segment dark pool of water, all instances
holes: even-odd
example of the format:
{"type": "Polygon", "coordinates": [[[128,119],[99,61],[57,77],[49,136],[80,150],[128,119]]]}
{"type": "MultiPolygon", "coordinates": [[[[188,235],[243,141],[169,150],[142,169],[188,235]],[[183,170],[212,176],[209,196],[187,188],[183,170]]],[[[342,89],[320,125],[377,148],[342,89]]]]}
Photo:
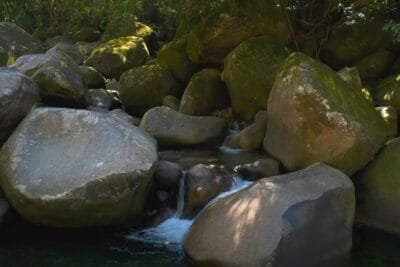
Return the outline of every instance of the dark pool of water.
{"type": "MultiPolygon", "coordinates": [[[[113,267],[182,267],[186,266],[181,252],[161,245],[145,244],[137,241],[127,240],[124,236],[128,232],[121,230],[114,230],[67,231],[51,231],[23,223],[19,223],[0,229],[0,267],[7,267],[113,267]]],[[[354,247],[351,260],[342,266],[357,267],[392,267],[400,266],[400,240],[382,233],[361,228],[356,228],[354,234],[354,247]]]]}

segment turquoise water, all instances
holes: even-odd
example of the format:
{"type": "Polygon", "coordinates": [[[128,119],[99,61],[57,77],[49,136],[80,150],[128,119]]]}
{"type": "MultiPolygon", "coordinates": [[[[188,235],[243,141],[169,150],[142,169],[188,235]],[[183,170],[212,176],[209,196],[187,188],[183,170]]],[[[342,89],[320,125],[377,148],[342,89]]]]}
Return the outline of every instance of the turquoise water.
{"type": "MultiPolygon", "coordinates": [[[[7,267],[99,267],[185,267],[184,258],[180,250],[168,245],[145,243],[124,238],[129,231],[119,229],[108,229],[85,231],[55,231],[32,226],[24,223],[19,223],[0,230],[0,267],[7,267]]],[[[357,227],[354,234],[354,248],[350,261],[340,266],[357,267],[393,267],[400,266],[400,240],[381,233],[357,227]]]]}

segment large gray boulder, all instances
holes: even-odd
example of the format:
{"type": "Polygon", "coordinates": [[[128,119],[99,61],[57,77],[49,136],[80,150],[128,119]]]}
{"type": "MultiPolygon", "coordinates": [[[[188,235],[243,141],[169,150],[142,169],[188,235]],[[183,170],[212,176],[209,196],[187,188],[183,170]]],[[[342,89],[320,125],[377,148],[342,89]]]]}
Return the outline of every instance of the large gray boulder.
{"type": "Polygon", "coordinates": [[[12,65],[10,67],[14,68],[28,76],[30,76],[36,83],[40,89],[40,94],[44,102],[48,104],[66,106],[86,106],[90,102],[88,91],[83,81],[82,73],[75,61],[66,54],[55,51],[50,51],[44,54],[35,54],[22,56],[12,65]]]}
{"type": "Polygon", "coordinates": [[[156,107],[149,110],[143,117],[139,127],[146,131],[156,139],[160,145],[174,146],[177,145],[198,145],[211,142],[223,136],[227,129],[227,125],[226,121],[218,117],[206,116],[201,117],[199,116],[191,116],[180,113],[167,107],[156,107]]]}
{"type": "Polygon", "coordinates": [[[39,108],[30,113],[4,145],[0,153],[0,184],[13,207],[24,217],[32,223],[57,227],[82,227],[118,224],[128,220],[133,223],[141,213],[157,160],[156,141],[141,130],[126,122],[114,118],[106,113],[62,108],[39,108]]]}
{"type": "Polygon", "coordinates": [[[184,241],[184,249],[190,260],[199,266],[238,267],[272,267],[313,266],[326,260],[340,256],[350,251],[352,244],[352,232],[355,204],[354,188],[350,179],[343,173],[333,168],[323,164],[316,164],[306,169],[285,175],[262,179],[251,186],[232,195],[223,198],[211,204],[202,211],[195,220],[184,241]]]}
{"type": "Polygon", "coordinates": [[[301,53],[293,53],[287,60],[275,81],[268,103],[268,118],[267,122],[268,128],[264,142],[264,149],[278,159],[290,170],[296,170],[304,168],[316,162],[324,162],[344,172],[350,176],[367,164],[384,143],[388,140],[393,133],[375,108],[373,103],[367,100],[359,89],[351,86],[346,82],[335,72],[327,66],[301,53]]]}
{"type": "Polygon", "coordinates": [[[40,100],[39,95],[39,90],[34,82],[28,77],[14,70],[6,68],[0,68],[0,145],[3,144],[22,120],[36,104],[40,100]]]}
{"type": "Polygon", "coordinates": [[[37,39],[31,35],[26,32],[15,24],[10,22],[0,22],[0,66],[9,63],[13,63],[14,60],[23,55],[37,53],[43,53],[43,48],[41,42],[37,39]]]}
{"type": "Polygon", "coordinates": [[[400,160],[399,156],[400,150],[400,138],[396,138],[388,142],[373,161],[362,171],[356,176],[355,181],[357,192],[357,221],[369,226],[400,235],[400,209],[399,205],[400,197],[400,160]]]}
{"type": "Polygon", "coordinates": [[[48,50],[48,52],[50,51],[62,53],[66,54],[74,60],[76,64],[80,65],[83,61],[84,60],[84,56],[82,52],[78,49],[78,47],[73,44],[69,42],[60,42],[55,45],[55,46],[48,50]]]}

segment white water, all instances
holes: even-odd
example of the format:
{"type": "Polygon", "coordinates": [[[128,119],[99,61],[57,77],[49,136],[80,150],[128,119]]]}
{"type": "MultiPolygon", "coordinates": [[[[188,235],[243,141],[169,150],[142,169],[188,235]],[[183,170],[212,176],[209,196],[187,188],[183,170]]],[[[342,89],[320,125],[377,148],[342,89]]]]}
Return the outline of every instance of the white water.
{"type": "MultiPolygon", "coordinates": [[[[166,246],[171,249],[175,249],[180,250],[182,241],[189,230],[194,220],[188,220],[180,218],[183,212],[184,206],[184,196],[185,190],[184,175],[180,182],[180,186],[178,196],[177,212],[174,216],[155,227],[132,233],[125,237],[129,239],[160,246],[166,246]]],[[[212,200],[208,205],[209,205],[222,198],[237,192],[240,190],[245,188],[252,184],[252,182],[246,181],[236,177],[234,177],[234,182],[230,190],[230,191],[222,193],[212,200]]]]}

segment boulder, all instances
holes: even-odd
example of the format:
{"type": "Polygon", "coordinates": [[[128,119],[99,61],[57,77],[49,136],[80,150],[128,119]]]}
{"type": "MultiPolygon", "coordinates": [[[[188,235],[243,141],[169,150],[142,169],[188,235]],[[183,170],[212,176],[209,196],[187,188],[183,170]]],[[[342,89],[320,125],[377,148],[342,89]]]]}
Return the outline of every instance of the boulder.
{"type": "Polygon", "coordinates": [[[262,158],[252,162],[248,163],[239,165],[240,166],[235,167],[235,171],[244,179],[249,180],[256,180],[273,176],[279,175],[280,173],[279,162],[273,159],[267,158],[262,158]]]}
{"type": "Polygon", "coordinates": [[[277,77],[270,95],[268,106],[268,129],[264,142],[264,147],[269,153],[282,162],[288,170],[297,170],[306,167],[315,162],[324,162],[344,172],[349,175],[353,174],[364,166],[373,158],[375,154],[391,135],[384,121],[372,103],[366,99],[359,90],[350,86],[335,72],[327,66],[301,53],[293,53],[287,60],[277,77]]]}
{"type": "Polygon", "coordinates": [[[63,53],[67,55],[72,58],[75,62],[75,63],[79,65],[83,62],[84,58],[84,56],[81,52],[74,44],[67,42],[60,42],[54,46],[50,49],[47,51],[51,51],[63,53]]]}
{"type": "Polygon", "coordinates": [[[1,191],[0,194],[0,227],[4,221],[4,218],[8,211],[10,207],[8,202],[3,197],[1,191]]]}
{"type": "Polygon", "coordinates": [[[221,193],[222,189],[221,177],[217,176],[207,165],[202,164],[198,164],[190,169],[187,174],[186,183],[186,197],[185,208],[191,210],[196,209],[200,209],[203,207],[220,193],[221,193]]]}
{"type": "Polygon", "coordinates": [[[272,37],[264,36],[249,39],[243,42],[237,47],[226,57],[224,65],[223,78],[227,85],[233,109],[236,115],[241,119],[249,121],[253,118],[257,111],[267,109],[268,98],[276,75],[279,69],[289,54],[287,49],[279,42],[272,37]]]}
{"type": "Polygon", "coordinates": [[[182,114],[167,107],[156,107],[151,109],[144,115],[139,127],[146,131],[158,141],[160,145],[172,146],[183,145],[199,145],[209,143],[223,136],[227,129],[227,125],[226,121],[217,117],[207,116],[191,116],[182,114]]]}
{"type": "Polygon", "coordinates": [[[144,65],[125,72],[121,75],[119,91],[121,99],[128,113],[142,115],[149,109],[156,106],[161,106],[165,96],[176,93],[178,86],[176,82],[169,71],[158,65],[144,65]]]}
{"type": "Polygon", "coordinates": [[[43,48],[41,42],[37,39],[31,35],[26,32],[15,24],[10,22],[0,22],[0,66],[10,65],[19,57],[26,54],[43,53],[43,48]]]}
{"type": "Polygon", "coordinates": [[[282,9],[272,0],[249,0],[247,1],[226,1],[213,12],[207,16],[189,33],[187,43],[187,50],[189,57],[193,62],[202,63],[222,63],[227,54],[230,52],[243,41],[255,36],[266,35],[273,36],[284,44],[288,41],[290,34],[288,23],[282,9]]]}
{"type": "Polygon", "coordinates": [[[218,69],[205,69],[193,75],[185,90],[180,103],[179,112],[189,115],[202,116],[210,115],[216,109],[225,107],[229,102],[229,96],[228,96],[225,84],[221,81],[221,74],[218,69]]]}
{"type": "Polygon", "coordinates": [[[71,106],[83,107],[88,105],[89,99],[90,101],[88,91],[83,81],[82,74],[78,66],[70,57],[65,54],[54,51],[43,54],[26,55],[21,57],[12,65],[10,67],[14,68],[26,75],[30,76],[40,89],[40,93],[42,100],[46,103],[54,105],[71,106]]]}
{"type": "Polygon", "coordinates": [[[129,36],[127,37],[122,37],[102,43],[95,48],[84,64],[88,66],[92,66],[106,77],[119,79],[120,75],[127,70],[142,65],[145,61],[149,54],[147,47],[142,38],[134,36],[129,36]]]}
{"type": "Polygon", "coordinates": [[[397,75],[392,75],[384,79],[379,83],[377,87],[373,92],[373,97],[375,101],[378,105],[387,106],[393,106],[399,113],[400,109],[400,74],[395,74],[397,75]]]}
{"type": "Polygon", "coordinates": [[[361,18],[354,21],[354,23],[346,23],[345,21],[333,30],[326,44],[322,47],[321,54],[321,58],[329,65],[335,68],[340,68],[346,66],[351,66],[356,62],[369,55],[379,49],[391,46],[392,42],[392,37],[390,33],[383,30],[383,27],[385,23],[385,19],[377,17],[375,18],[366,20],[361,18]]]}
{"type": "Polygon", "coordinates": [[[338,71],[338,75],[345,81],[353,88],[360,90],[363,88],[361,78],[358,70],[357,67],[345,67],[338,71]]]}
{"type": "Polygon", "coordinates": [[[39,101],[39,90],[34,82],[28,77],[14,70],[0,67],[0,146],[4,143],[22,120],[39,101]]]}
{"type": "Polygon", "coordinates": [[[355,203],[354,188],[350,179],[340,171],[323,164],[316,164],[304,170],[285,175],[262,179],[251,186],[236,193],[223,198],[209,205],[198,215],[185,238],[183,246],[187,257],[197,266],[214,266],[225,267],[241,266],[262,267],[269,266],[273,267],[312,266],[343,255],[351,251],[352,241],[352,232],[355,203]]]}
{"type": "Polygon", "coordinates": [[[160,160],[156,169],[154,176],[154,180],[157,185],[161,188],[167,190],[173,189],[177,189],[179,184],[179,182],[183,174],[183,170],[181,166],[179,164],[172,162],[164,160],[160,160]]]}
{"type": "Polygon", "coordinates": [[[98,45],[100,43],[96,42],[78,42],[74,44],[80,52],[84,57],[84,61],[86,61],[89,56],[90,56],[93,51],[98,45]]]}
{"type": "Polygon", "coordinates": [[[179,110],[180,101],[176,96],[170,95],[168,95],[164,97],[162,104],[162,106],[165,106],[177,111],[179,110]]]}
{"type": "Polygon", "coordinates": [[[52,48],[59,43],[66,43],[73,44],[73,42],[69,37],[62,35],[59,35],[52,37],[45,40],[44,45],[46,51],[52,48]]]}
{"type": "Polygon", "coordinates": [[[157,160],[157,152],[155,140],[139,129],[128,123],[113,118],[106,113],[60,108],[39,108],[30,113],[4,145],[0,153],[0,184],[12,206],[24,217],[32,223],[55,227],[78,227],[101,226],[123,223],[128,220],[133,223],[141,214],[157,160]]]}
{"type": "Polygon", "coordinates": [[[400,160],[399,156],[400,150],[400,138],[396,138],[388,142],[373,161],[369,163],[367,167],[357,175],[354,180],[356,185],[357,207],[357,221],[372,227],[400,235],[400,208],[398,204],[400,200],[400,160]]]}
{"type": "Polygon", "coordinates": [[[93,107],[102,109],[106,110],[110,110],[114,108],[118,108],[121,107],[121,103],[111,94],[106,90],[104,89],[89,89],[89,93],[91,100],[91,107],[93,107]]]}
{"type": "Polygon", "coordinates": [[[376,52],[371,54],[360,60],[355,63],[355,67],[358,69],[361,79],[377,79],[382,77],[385,73],[389,71],[391,66],[393,62],[393,54],[384,49],[381,49],[376,52]]]}
{"type": "Polygon", "coordinates": [[[102,75],[102,74],[92,67],[84,66],[79,66],[79,70],[80,69],[82,73],[83,79],[86,85],[89,89],[92,89],[105,88],[105,79],[102,75]]]}
{"type": "Polygon", "coordinates": [[[397,136],[398,130],[398,113],[396,109],[394,107],[390,106],[384,106],[380,107],[376,107],[377,112],[378,111],[385,122],[386,126],[386,130],[389,134],[389,135],[394,137],[397,136]]]}
{"type": "Polygon", "coordinates": [[[262,147],[264,137],[265,137],[267,126],[266,121],[258,121],[253,123],[239,132],[233,134],[227,137],[224,142],[224,145],[228,147],[241,149],[252,150],[258,149],[262,147]]]}
{"type": "Polygon", "coordinates": [[[189,59],[186,51],[187,41],[186,37],[180,37],[182,38],[177,38],[170,42],[165,45],[158,51],[157,56],[158,63],[163,67],[169,70],[177,80],[184,82],[188,81],[192,75],[196,72],[197,68],[196,64],[189,59]]]}
{"type": "Polygon", "coordinates": [[[110,115],[114,117],[115,118],[124,120],[136,126],[139,126],[141,120],[140,118],[136,118],[130,115],[123,110],[121,109],[114,109],[110,111],[110,115]]]}

